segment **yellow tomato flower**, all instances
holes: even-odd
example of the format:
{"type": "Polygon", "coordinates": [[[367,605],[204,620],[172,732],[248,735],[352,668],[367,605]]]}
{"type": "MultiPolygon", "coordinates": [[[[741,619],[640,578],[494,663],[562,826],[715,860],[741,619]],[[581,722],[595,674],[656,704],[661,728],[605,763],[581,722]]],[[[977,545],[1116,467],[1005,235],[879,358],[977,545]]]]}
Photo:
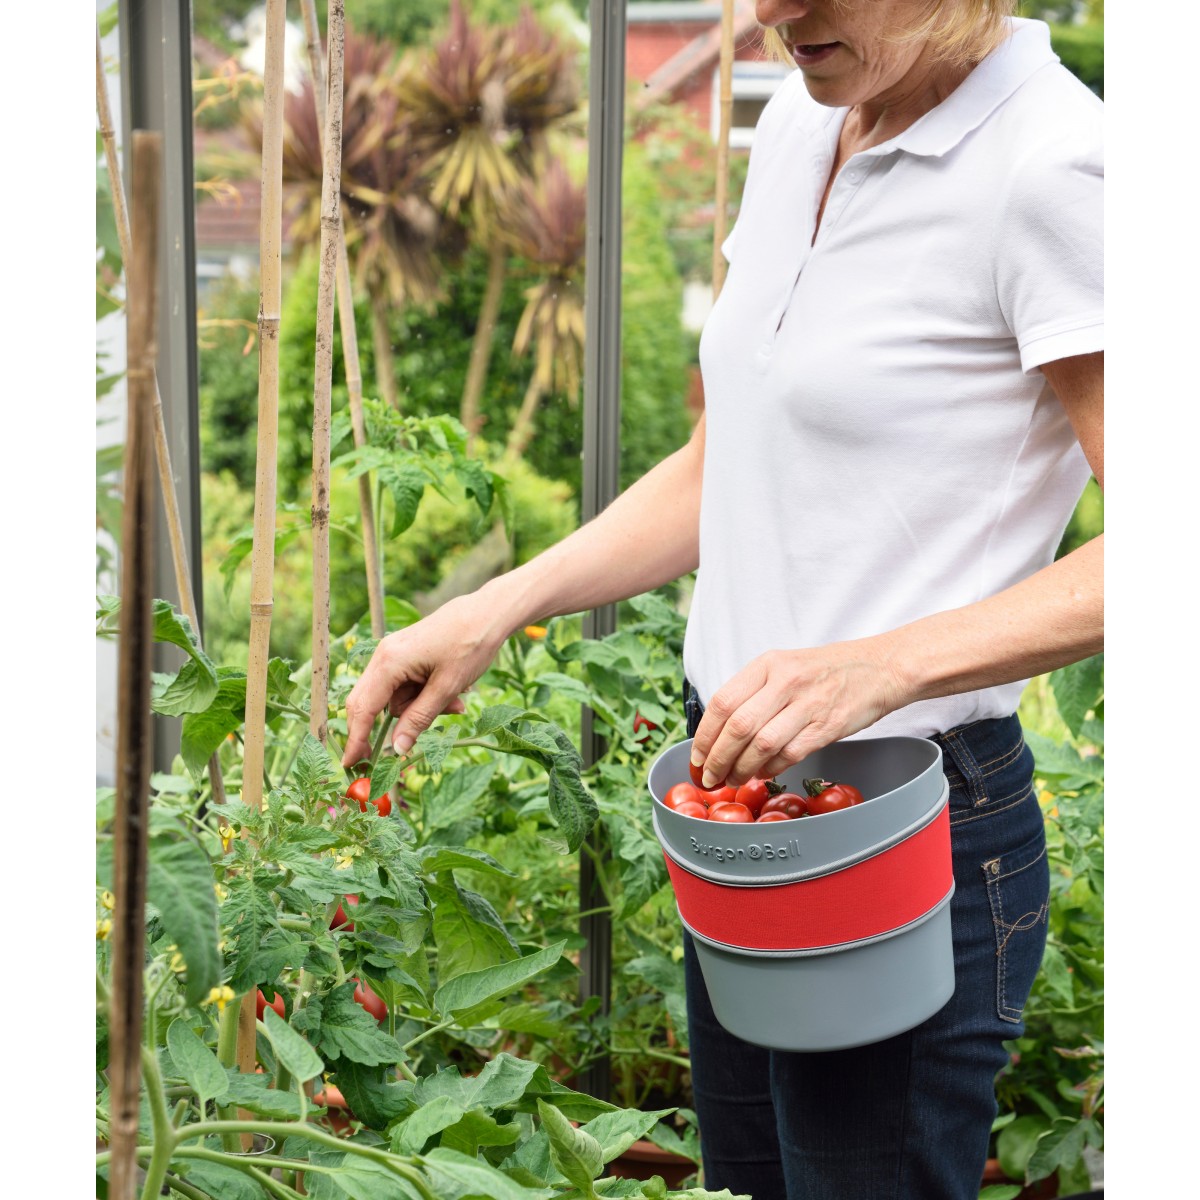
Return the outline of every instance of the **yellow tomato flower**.
{"type": "Polygon", "coordinates": [[[113,910],[115,903],[115,898],[112,892],[108,890],[101,891],[100,900],[102,907],[108,910],[113,910]]]}
{"type": "Polygon", "coordinates": [[[220,882],[214,881],[214,893],[218,902],[223,902],[229,895],[228,889],[223,886],[220,882]]]}
{"type": "Polygon", "coordinates": [[[548,632],[547,628],[539,625],[529,625],[524,628],[524,632],[531,640],[541,640],[545,638],[548,632]]]}
{"type": "Polygon", "coordinates": [[[96,936],[98,941],[107,940],[111,932],[112,926],[112,920],[109,918],[104,918],[97,921],[96,926],[96,936]]]}
{"type": "Polygon", "coordinates": [[[227,986],[213,987],[201,1003],[205,1005],[216,1003],[219,1011],[223,1011],[226,1005],[235,999],[235,994],[231,988],[227,986]]]}
{"type": "Polygon", "coordinates": [[[238,835],[237,831],[225,823],[221,823],[218,827],[218,832],[221,842],[223,853],[228,853],[232,841],[236,839],[238,835]]]}
{"type": "Polygon", "coordinates": [[[172,972],[176,974],[182,974],[186,969],[186,963],[183,957],[178,951],[172,954],[168,965],[172,972]]]}

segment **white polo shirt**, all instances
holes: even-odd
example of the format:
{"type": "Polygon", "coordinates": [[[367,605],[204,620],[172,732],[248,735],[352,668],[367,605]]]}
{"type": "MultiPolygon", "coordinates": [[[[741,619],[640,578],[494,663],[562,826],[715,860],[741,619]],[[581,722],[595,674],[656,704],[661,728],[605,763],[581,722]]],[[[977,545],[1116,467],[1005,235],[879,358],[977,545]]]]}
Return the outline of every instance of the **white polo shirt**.
{"type": "MultiPolygon", "coordinates": [[[[700,566],[685,638],[684,667],[703,702],[755,657],[772,649],[808,647],[881,633],[933,613],[980,601],[1049,564],[1090,472],[1066,415],[1037,368],[1042,363],[1102,349],[1102,103],[1053,55],[1045,23],[1014,19],[1011,36],[942,103],[890,141],[853,155],[837,174],[814,246],[814,224],[846,111],[813,102],[798,71],[781,86],[758,122],[739,219],[725,247],[731,270],[700,340],[707,429],[700,525],[700,566]]],[[[932,734],[971,720],[1014,712],[1025,681],[918,703],[888,715],[860,735],[932,734]]]]}

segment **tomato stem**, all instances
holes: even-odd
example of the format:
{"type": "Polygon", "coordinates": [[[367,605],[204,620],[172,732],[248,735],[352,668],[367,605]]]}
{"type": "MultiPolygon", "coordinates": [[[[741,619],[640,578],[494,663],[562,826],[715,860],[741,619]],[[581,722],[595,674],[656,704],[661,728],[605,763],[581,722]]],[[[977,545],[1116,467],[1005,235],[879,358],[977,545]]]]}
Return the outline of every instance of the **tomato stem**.
{"type": "Polygon", "coordinates": [[[372,769],[373,769],[381,754],[383,748],[386,743],[387,735],[395,718],[389,713],[384,715],[384,717],[380,730],[373,746],[369,762],[372,769]]]}

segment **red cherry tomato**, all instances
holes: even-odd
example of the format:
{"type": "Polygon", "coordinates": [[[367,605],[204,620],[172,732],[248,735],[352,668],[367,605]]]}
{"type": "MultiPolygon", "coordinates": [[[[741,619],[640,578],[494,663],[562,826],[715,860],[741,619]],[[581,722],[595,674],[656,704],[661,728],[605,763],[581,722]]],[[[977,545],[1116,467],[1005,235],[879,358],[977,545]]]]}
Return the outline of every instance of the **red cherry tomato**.
{"type": "Polygon", "coordinates": [[[261,989],[256,994],[256,1019],[261,1021],[267,1006],[273,1009],[281,1018],[285,1017],[285,1003],[282,993],[276,991],[273,999],[269,1002],[261,989]]]}
{"type": "Polygon", "coordinates": [[[709,819],[710,811],[704,804],[698,801],[684,801],[675,807],[675,811],[681,815],[693,817],[704,820],[709,819]]]}
{"type": "Polygon", "coordinates": [[[711,808],[719,804],[735,803],[738,789],[727,785],[723,785],[708,791],[700,789],[700,799],[711,808]]]}
{"type": "Polygon", "coordinates": [[[670,788],[663,799],[664,806],[677,810],[680,804],[687,803],[703,803],[700,791],[688,783],[679,783],[670,788]]]}
{"type": "Polygon", "coordinates": [[[637,712],[633,724],[633,731],[635,735],[643,728],[647,731],[646,735],[637,739],[640,744],[646,744],[649,740],[649,733],[658,729],[658,726],[637,712]]]}
{"type": "Polygon", "coordinates": [[[753,814],[749,808],[742,804],[734,802],[727,802],[722,804],[713,806],[709,811],[709,820],[731,823],[751,823],[755,820],[753,814]]]}
{"type": "Polygon", "coordinates": [[[711,791],[724,786],[723,781],[719,783],[712,789],[705,789],[702,782],[703,772],[703,766],[699,767],[689,762],[689,774],[692,781],[699,790],[704,791],[711,791]]]}
{"type": "Polygon", "coordinates": [[[745,805],[753,814],[758,815],[769,798],[770,794],[767,781],[753,777],[736,790],[736,802],[745,805]]]}
{"type": "Polygon", "coordinates": [[[856,788],[847,784],[817,779],[804,780],[805,789],[809,794],[808,805],[810,814],[820,815],[844,809],[864,802],[863,794],[856,788]]]}
{"type": "Polygon", "coordinates": [[[784,792],[772,797],[765,802],[761,811],[760,816],[770,812],[780,812],[790,819],[798,818],[807,814],[809,810],[806,801],[801,797],[791,793],[784,792]]]}
{"type": "Polygon", "coordinates": [[[785,812],[774,810],[776,811],[766,811],[756,818],[756,823],[768,823],[793,819],[785,812]]]}
{"type": "MultiPolygon", "coordinates": [[[[348,932],[352,932],[355,928],[353,922],[349,920],[341,902],[338,906],[330,923],[330,929],[344,929],[348,932]]],[[[357,895],[349,895],[344,897],[345,902],[352,906],[357,906],[359,899],[357,895]]]]}
{"type": "Polygon", "coordinates": [[[387,1008],[385,1002],[367,985],[356,979],[357,985],[353,993],[353,999],[371,1015],[381,1022],[387,1018],[387,1008]]]}
{"type": "Polygon", "coordinates": [[[350,800],[357,802],[361,812],[366,813],[368,809],[368,803],[374,807],[379,816],[386,817],[391,813],[391,800],[386,794],[374,800],[370,800],[370,778],[365,776],[352,781],[345,796],[350,800]]]}

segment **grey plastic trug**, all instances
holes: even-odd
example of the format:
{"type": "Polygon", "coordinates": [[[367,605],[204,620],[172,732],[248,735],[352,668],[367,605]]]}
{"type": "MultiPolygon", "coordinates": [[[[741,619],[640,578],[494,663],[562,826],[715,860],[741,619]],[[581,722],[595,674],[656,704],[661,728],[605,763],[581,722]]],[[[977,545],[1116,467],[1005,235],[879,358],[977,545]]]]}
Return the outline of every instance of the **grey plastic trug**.
{"type": "MultiPolygon", "coordinates": [[[[872,1043],[912,1028],[938,1011],[954,993],[954,978],[950,915],[951,888],[941,902],[915,921],[874,938],[816,949],[760,951],[717,943],[689,927],[716,1017],[733,1034],[754,1044],[790,1051],[831,1050],[872,1043]]],[[[654,826],[665,852],[676,864],[702,878],[729,886],[762,890],[765,904],[774,886],[827,875],[869,858],[917,831],[939,815],[949,798],[938,745],[923,738],[890,737],[839,742],[818,751],[780,776],[779,783],[803,795],[803,778],[820,777],[851,783],[862,791],[868,802],[834,813],[769,824],[720,824],[679,815],[660,801],[673,784],[689,780],[690,738],[662,752],[649,774],[654,826]]]]}

